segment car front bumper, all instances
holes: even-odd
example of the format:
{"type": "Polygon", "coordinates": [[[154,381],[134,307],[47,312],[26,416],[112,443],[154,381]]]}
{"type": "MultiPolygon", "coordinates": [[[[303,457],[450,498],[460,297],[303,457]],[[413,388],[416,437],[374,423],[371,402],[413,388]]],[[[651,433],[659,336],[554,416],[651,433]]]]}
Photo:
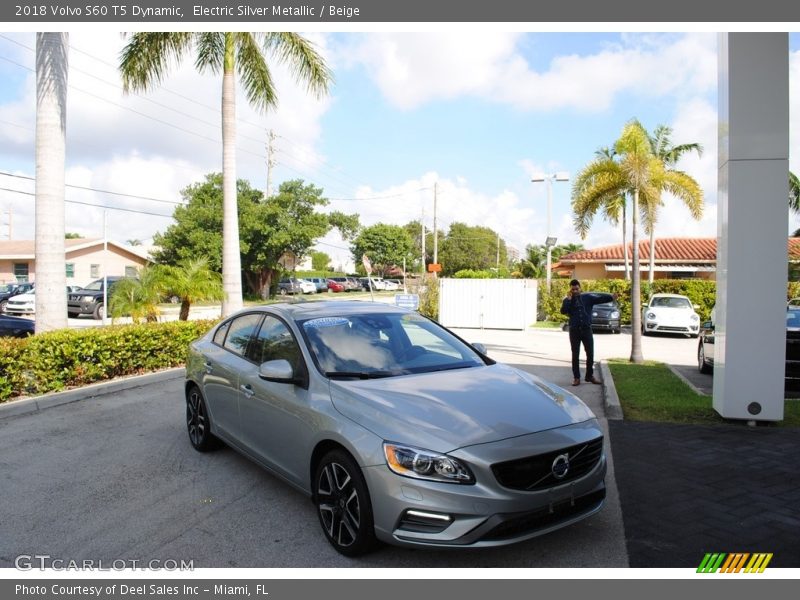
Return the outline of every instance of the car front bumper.
{"type": "Polygon", "coordinates": [[[645,321],[645,331],[656,333],[678,333],[696,335],[699,333],[699,323],[695,324],[664,324],[657,321],[645,321]]]}
{"type": "Polygon", "coordinates": [[[616,330],[620,329],[620,319],[614,319],[599,317],[593,317],[592,324],[592,328],[595,329],[616,330]]]}
{"type": "Polygon", "coordinates": [[[398,476],[383,465],[363,468],[372,500],[376,537],[388,543],[405,546],[486,547],[506,545],[523,541],[567,526],[597,513],[604,505],[606,462],[605,455],[601,454],[595,465],[586,474],[565,483],[531,491],[516,490],[500,486],[491,469],[502,453],[507,454],[503,459],[548,453],[577,442],[588,441],[587,434],[596,437],[603,433],[580,424],[475,448],[481,456],[473,455],[468,448],[450,454],[469,465],[476,479],[475,485],[464,485],[433,482],[398,476]]]}

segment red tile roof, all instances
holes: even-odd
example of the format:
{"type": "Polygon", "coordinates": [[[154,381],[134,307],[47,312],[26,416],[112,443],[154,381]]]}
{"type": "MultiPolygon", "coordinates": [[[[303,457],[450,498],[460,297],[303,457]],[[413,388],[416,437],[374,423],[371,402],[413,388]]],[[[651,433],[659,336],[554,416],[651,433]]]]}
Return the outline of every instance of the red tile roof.
{"type": "MultiPolygon", "coordinates": [[[[717,238],[655,238],[655,259],[659,261],[702,262],[716,262],[717,254],[717,238]]],[[[623,261],[624,257],[622,244],[607,246],[572,253],[560,256],[559,263],[573,264],[577,262],[610,262],[623,261]]],[[[800,238],[788,238],[789,259],[794,260],[800,260],[800,238]]],[[[639,248],[640,260],[649,260],[649,239],[639,241],[639,248]]],[[[629,260],[632,252],[632,242],[628,242],[629,260]]]]}

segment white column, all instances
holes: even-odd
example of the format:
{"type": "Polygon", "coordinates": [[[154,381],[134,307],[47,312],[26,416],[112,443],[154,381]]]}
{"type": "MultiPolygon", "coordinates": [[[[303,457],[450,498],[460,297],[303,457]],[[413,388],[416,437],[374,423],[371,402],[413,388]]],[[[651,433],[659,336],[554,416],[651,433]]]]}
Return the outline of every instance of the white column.
{"type": "Polygon", "coordinates": [[[719,35],[719,165],[717,291],[713,408],[725,418],[772,421],[783,420],[787,265],[789,112],[788,33],[730,33],[719,35]]]}

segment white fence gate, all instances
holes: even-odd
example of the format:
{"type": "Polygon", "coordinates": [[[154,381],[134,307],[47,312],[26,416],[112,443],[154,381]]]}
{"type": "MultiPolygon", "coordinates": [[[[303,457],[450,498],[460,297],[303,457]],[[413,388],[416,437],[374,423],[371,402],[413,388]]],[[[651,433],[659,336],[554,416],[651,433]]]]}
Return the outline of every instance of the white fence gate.
{"type": "Polygon", "coordinates": [[[537,280],[509,279],[440,279],[439,322],[448,327],[502,329],[522,330],[528,327],[536,321],[538,284],[537,280]]]}

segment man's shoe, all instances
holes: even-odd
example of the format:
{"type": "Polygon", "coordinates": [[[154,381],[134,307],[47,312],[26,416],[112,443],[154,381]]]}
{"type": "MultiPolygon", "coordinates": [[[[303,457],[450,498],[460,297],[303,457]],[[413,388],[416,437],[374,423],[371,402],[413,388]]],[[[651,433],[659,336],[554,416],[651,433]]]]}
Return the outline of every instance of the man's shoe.
{"type": "Polygon", "coordinates": [[[592,376],[593,377],[588,377],[587,376],[586,381],[591,383],[594,384],[601,384],[601,381],[592,376]]]}
{"type": "Polygon", "coordinates": [[[575,378],[574,380],[573,378],[572,386],[577,386],[580,384],[580,380],[579,378],[575,378]]]}

